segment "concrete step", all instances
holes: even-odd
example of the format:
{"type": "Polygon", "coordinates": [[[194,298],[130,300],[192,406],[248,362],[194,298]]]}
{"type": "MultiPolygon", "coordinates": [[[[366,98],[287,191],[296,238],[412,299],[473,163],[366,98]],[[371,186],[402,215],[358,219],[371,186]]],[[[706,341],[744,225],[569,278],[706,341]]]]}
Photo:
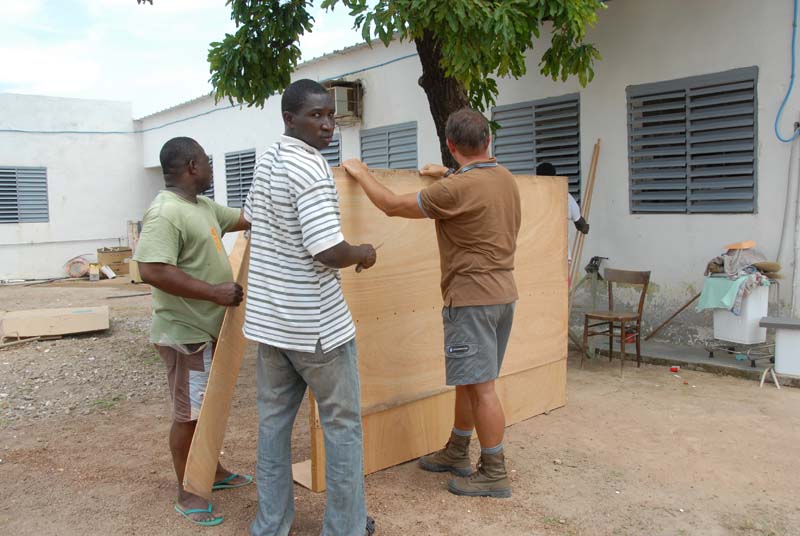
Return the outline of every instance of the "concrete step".
{"type": "MultiPolygon", "coordinates": [[[[741,361],[737,360],[734,355],[720,351],[716,351],[713,358],[709,357],[709,353],[704,347],[676,345],[670,343],[655,341],[641,343],[642,362],[662,366],[679,366],[683,369],[702,371],[733,376],[760,381],[763,372],[771,364],[768,359],[761,359],[757,360],[754,368],[749,360],[741,361]]],[[[606,337],[594,337],[595,347],[598,351],[598,358],[607,359],[608,353],[608,345],[606,337]]],[[[800,387],[800,377],[777,374],[781,386],[800,387]]],[[[626,345],[626,360],[636,362],[635,345],[630,343],[626,345]]],[[[614,358],[619,359],[619,340],[614,341],[614,358]]],[[[764,384],[772,384],[769,374],[764,384]]]]}

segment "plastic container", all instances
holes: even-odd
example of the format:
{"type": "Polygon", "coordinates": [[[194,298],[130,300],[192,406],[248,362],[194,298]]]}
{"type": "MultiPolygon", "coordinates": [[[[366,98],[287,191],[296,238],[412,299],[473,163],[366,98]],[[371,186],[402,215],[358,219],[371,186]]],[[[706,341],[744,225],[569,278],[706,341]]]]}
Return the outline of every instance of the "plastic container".
{"type": "Polygon", "coordinates": [[[113,269],[106,265],[100,267],[100,271],[105,277],[109,279],[113,279],[117,277],[116,273],[113,270],[113,269]]]}
{"type": "Polygon", "coordinates": [[[743,299],[741,314],[738,316],[727,310],[715,309],[713,315],[714,339],[742,344],[756,344],[766,342],[767,329],[759,327],[760,318],[767,316],[768,308],[769,286],[757,286],[748,296],[743,299]]]}

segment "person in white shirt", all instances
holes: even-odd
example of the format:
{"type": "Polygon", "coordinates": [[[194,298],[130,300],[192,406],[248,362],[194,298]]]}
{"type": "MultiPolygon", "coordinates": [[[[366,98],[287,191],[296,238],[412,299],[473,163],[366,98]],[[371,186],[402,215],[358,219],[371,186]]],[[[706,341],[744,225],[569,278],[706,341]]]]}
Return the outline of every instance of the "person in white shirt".
{"type": "MultiPolygon", "coordinates": [[[[579,206],[574,197],[568,191],[567,195],[568,201],[568,220],[572,221],[578,231],[586,235],[589,231],[589,225],[583,217],[579,206]]],[[[543,176],[556,176],[557,174],[555,166],[548,162],[542,162],[536,166],[536,175],[543,176]]],[[[567,250],[568,258],[568,264],[571,266],[572,259],[570,250],[568,246],[567,250]]],[[[569,284],[571,288],[571,280],[569,284]]]]}
{"type": "MultiPolygon", "coordinates": [[[[583,217],[579,206],[577,202],[572,195],[568,193],[568,220],[573,222],[577,230],[587,235],[589,231],[589,225],[583,217]]],[[[541,176],[556,176],[557,174],[555,166],[548,162],[544,162],[537,165],[536,170],[536,175],[541,176]]]]}
{"type": "Polygon", "coordinates": [[[306,79],[293,82],[283,94],[281,103],[285,134],[259,157],[245,207],[245,218],[252,223],[251,251],[244,331],[246,337],[259,343],[257,369],[259,424],[257,463],[258,512],[250,530],[253,536],[287,536],[294,519],[291,438],[293,423],[308,386],[314,392],[324,433],[327,499],[321,534],[327,535],[356,536],[371,535],[375,529],[374,520],[366,516],[359,378],[354,324],[342,291],[339,269],[355,265],[367,270],[376,263],[376,252],[371,244],[349,245],[342,236],[338,194],[329,165],[319,151],[330,144],[335,127],[333,98],[319,83],[306,79]]]}

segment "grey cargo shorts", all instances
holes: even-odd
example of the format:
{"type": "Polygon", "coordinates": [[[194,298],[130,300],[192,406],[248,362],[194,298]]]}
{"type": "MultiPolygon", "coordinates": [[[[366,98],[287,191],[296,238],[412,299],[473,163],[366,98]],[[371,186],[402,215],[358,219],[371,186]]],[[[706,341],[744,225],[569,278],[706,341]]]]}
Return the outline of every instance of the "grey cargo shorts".
{"type": "Polygon", "coordinates": [[[515,301],[509,304],[453,307],[445,306],[442,310],[444,334],[447,385],[464,385],[477,384],[496,379],[499,374],[508,342],[512,326],[515,306],[515,301]]]}

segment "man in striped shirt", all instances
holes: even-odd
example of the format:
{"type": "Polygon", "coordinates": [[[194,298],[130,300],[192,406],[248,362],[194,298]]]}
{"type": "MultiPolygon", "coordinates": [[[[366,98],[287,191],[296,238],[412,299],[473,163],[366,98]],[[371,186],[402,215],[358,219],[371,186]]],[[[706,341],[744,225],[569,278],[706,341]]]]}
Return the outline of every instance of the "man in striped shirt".
{"type": "Polygon", "coordinates": [[[374,521],[366,516],[364,490],[360,392],[354,323],[342,292],[339,269],[354,265],[369,269],[376,261],[375,249],[369,243],[356,246],[346,243],[341,231],[338,195],[331,171],[320,150],[330,145],[334,128],[334,106],[332,98],[319,83],[300,79],[286,88],[281,103],[286,133],[259,158],[245,208],[245,218],[252,223],[251,248],[244,335],[259,343],[257,372],[258,386],[259,429],[257,471],[259,510],[250,530],[253,536],[287,536],[294,518],[293,485],[291,467],[291,431],[307,386],[312,390],[317,401],[325,438],[327,499],[322,534],[330,536],[360,536],[374,533],[374,521]]]}

